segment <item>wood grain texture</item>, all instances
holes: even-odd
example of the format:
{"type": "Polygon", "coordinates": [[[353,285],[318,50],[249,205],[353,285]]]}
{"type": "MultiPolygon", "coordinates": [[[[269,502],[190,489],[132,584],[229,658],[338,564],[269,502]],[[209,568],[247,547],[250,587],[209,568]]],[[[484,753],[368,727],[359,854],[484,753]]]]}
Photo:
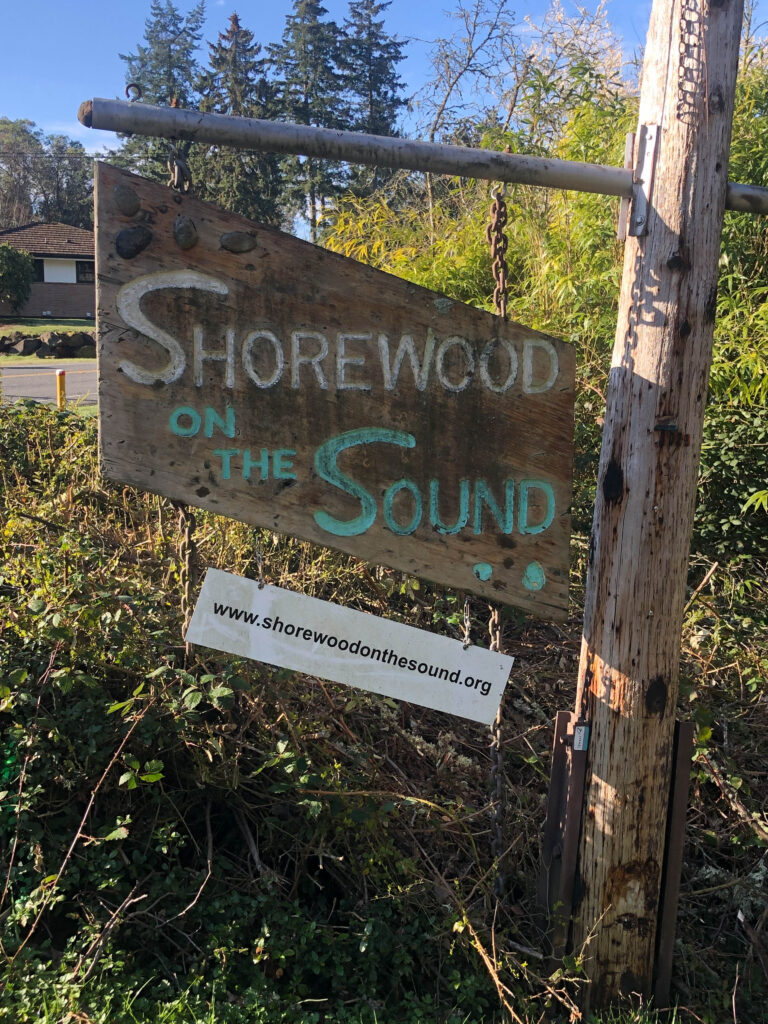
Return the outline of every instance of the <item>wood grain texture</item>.
{"type": "Polygon", "coordinates": [[[661,125],[654,186],[646,236],[627,241],[591,545],[576,712],[592,722],[580,858],[580,903],[574,927],[574,949],[584,949],[591,988],[585,997],[588,1007],[601,1007],[623,995],[651,993],[678,685],[679,653],[688,559],[715,314],[717,271],[725,195],[742,10],[741,0],[655,0],[642,79],[640,125],[661,125]]]}
{"type": "Polygon", "coordinates": [[[96,178],[100,433],[101,468],[108,477],[259,526],[340,549],[365,559],[556,619],[566,615],[572,454],[574,353],[568,345],[200,202],[100,163],[96,178]]]}

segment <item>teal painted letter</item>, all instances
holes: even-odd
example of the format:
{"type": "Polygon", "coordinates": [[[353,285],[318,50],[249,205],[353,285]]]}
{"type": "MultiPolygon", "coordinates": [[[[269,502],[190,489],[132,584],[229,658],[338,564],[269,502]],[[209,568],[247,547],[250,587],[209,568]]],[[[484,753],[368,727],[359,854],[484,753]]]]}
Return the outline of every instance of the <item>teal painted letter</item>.
{"type": "Polygon", "coordinates": [[[211,407],[206,407],[204,417],[204,433],[207,438],[212,438],[214,427],[220,429],[225,436],[229,438],[235,438],[235,411],[233,407],[227,405],[224,419],[211,407]]]}
{"type": "Polygon", "coordinates": [[[505,534],[511,533],[513,528],[514,498],[514,480],[508,478],[505,482],[505,507],[503,515],[497,502],[487,483],[482,479],[478,479],[475,484],[474,503],[474,520],[473,531],[477,536],[483,533],[483,503],[484,501],[499,526],[505,534]]]}
{"type": "Polygon", "coordinates": [[[438,479],[431,479],[429,485],[429,494],[430,524],[441,534],[453,535],[459,532],[466,526],[469,516],[469,479],[460,479],[459,513],[455,523],[450,526],[443,524],[439,516],[439,483],[438,479]]]}
{"type": "Polygon", "coordinates": [[[201,424],[201,418],[198,412],[194,408],[187,406],[182,406],[173,410],[169,418],[169,425],[171,430],[176,436],[185,437],[195,436],[199,431],[201,424]],[[188,418],[190,422],[189,426],[182,426],[179,420],[183,417],[188,418]]]}
{"type": "Polygon", "coordinates": [[[401,479],[390,486],[385,493],[383,503],[383,509],[386,524],[391,531],[397,535],[404,536],[411,534],[417,529],[422,517],[422,499],[418,488],[414,482],[406,479],[401,479]],[[414,511],[410,523],[404,526],[397,523],[393,514],[393,504],[395,496],[402,490],[408,490],[412,495],[414,502],[414,511]]]}
{"type": "Polygon", "coordinates": [[[519,533],[524,534],[538,534],[547,529],[553,521],[555,513],[555,499],[552,487],[549,483],[535,480],[522,480],[519,486],[519,512],[518,517],[519,533]],[[536,524],[528,524],[529,491],[534,489],[542,490],[546,497],[546,512],[543,520],[536,524]]]}
{"type": "Polygon", "coordinates": [[[214,450],[212,454],[222,459],[222,480],[229,480],[231,477],[231,462],[232,458],[240,454],[240,449],[234,449],[214,450]]]}
{"type": "Polygon", "coordinates": [[[315,471],[322,479],[357,499],[361,506],[361,513],[352,520],[340,521],[322,510],[315,512],[314,518],[320,528],[336,536],[357,536],[367,531],[375,520],[377,508],[375,499],[363,486],[342,473],[337,466],[337,458],[344,450],[364,444],[379,443],[393,444],[405,448],[414,448],[416,443],[412,434],[383,428],[370,427],[351,430],[329,440],[317,449],[314,460],[315,471]]]}

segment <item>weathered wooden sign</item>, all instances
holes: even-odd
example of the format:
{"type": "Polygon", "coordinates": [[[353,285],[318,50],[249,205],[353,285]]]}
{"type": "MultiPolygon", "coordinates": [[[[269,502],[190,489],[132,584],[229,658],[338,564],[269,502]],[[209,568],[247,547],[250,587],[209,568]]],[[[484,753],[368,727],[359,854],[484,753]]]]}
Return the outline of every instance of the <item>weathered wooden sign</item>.
{"type": "Polygon", "coordinates": [[[572,456],[574,354],[568,345],[152,183],[100,163],[96,178],[100,434],[102,469],[108,477],[259,526],[340,549],[364,559],[558,619],[567,611],[568,554],[572,456]]]}
{"type": "Polygon", "coordinates": [[[269,586],[213,568],[208,570],[185,638],[191,642],[447,712],[490,725],[496,714],[514,659],[499,652],[473,646],[466,647],[459,641],[274,586],[269,586]]]}

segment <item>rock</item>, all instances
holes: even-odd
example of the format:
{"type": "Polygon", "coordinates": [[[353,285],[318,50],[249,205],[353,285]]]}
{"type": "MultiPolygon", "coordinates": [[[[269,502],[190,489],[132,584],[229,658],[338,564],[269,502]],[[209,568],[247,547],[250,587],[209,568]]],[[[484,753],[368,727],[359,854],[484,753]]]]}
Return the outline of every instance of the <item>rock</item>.
{"type": "Polygon", "coordinates": [[[124,185],[115,185],[113,192],[116,206],[123,215],[129,217],[135,216],[139,212],[141,204],[138,194],[131,187],[124,185]]]}
{"type": "Polygon", "coordinates": [[[222,234],[220,238],[221,247],[234,253],[245,253],[254,249],[257,245],[257,239],[255,233],[251,232],[233,231],[222,234]]]}
{"type": "Polygon", "coordinates": [[[182,250],[187,250],[193,247],[196,243],[198,239],[198,233],[194,223],[190,218],[180,214],[174,219],[173,231],[174,237],[177,244],[182,250]]]}
{"type": "Polygon", "coordinates": [[[65,343],[65,337],[60,333],[48,331],[50,332],[45,332],[40,335],[40,342],[46,344],[49,348],[52,354],[57,354],[59,350],[65,343]]]}
{"type": "Polygon", "coordinates": [[[10,352],[13,344],[22,340],[24,336],[21,332],[13,332],[8,335],[4,335],[0,344],[0,352],[10,352]]]}
{"type": "Polygon", "coordinates": [[[67,344],[60,344],[52,353],[54,358],[61,359],[66,359],[73,358],[75,352],[79,351],[79,348],[74,348],[67,344]]]}
{"type": "Polygon", "coordinates": [[[84,359],[96,359],[96,349],[94,345],[84,345],[77,350],[73,350],[72,355],[73,358],[84,359]]]}
{"type": "Polygon", "coordinates": [[[133,228],[128,228],[119,232],[115,239],[115,244],[118,255],[124,259],[132,259],[144,250],[151,242],[153,238],[152,232],[142,224],[133,228]]]}
{"type": "Polygon", "coordinates": [[[51,349],[46,343],[41,341],[39,347],[35,353],[36,357],[41,359],[46,358],[50,358],[53,354],[51,349]]]}
{"type": "Polygon", "coordinates": [[[16,335],[20,340],[12,341],[10,347],[6,349],[7,352],[21,356],[26,356],[35,354],[41,343],[40,338],[36,336],[22,335],[16,335]]]}
{"type": "Polygon", "coordinates": [[[84,332],[73,332],[66,335],[64,342],[66,346],[73,349],[88,346],[95,347],[95,337],[91,334],[84,332]]]}

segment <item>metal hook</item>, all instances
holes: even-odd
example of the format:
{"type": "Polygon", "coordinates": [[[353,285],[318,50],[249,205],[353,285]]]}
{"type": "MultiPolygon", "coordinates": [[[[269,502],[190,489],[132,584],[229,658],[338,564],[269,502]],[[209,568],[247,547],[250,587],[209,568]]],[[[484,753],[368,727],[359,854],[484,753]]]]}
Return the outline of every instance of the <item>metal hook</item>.
{"type": "Polygon", "coordinates": [[[171,146],[167,164],[170,175],[170,179],[168,183],[169,187],[183,193],[190,192],[192,185],[192,176],[186,160],[181,154],[175,146],[171,146]]]}
{"type": "Polygon", "coordinates": [[[140,84],[133,82],[126,84],[125,93],[126,98],[131,102],[139,101],[142,99],[143,93],[140,84]],[[131,96],[131,92],[133,92],[134,96],[131,96]]]}

